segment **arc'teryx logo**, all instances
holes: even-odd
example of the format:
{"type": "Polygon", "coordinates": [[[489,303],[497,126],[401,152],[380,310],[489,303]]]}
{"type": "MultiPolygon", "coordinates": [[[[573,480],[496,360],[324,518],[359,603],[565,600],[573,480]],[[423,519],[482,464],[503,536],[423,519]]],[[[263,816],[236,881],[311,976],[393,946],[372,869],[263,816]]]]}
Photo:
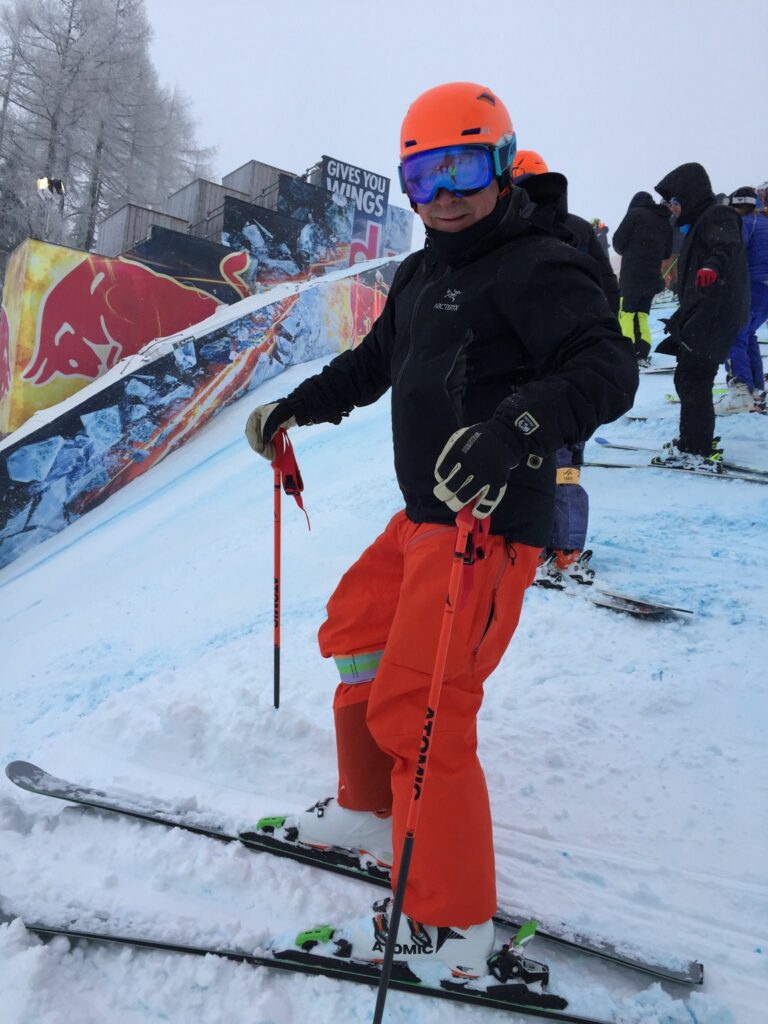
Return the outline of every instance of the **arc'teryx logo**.
{"type": "Polygon", "coordinates": [[[447,289],[442,302],[435,303],[433,308],[443,310],[452,311],[456,311],[459,309],[459,305],[455,301],[462,292],[459,290],[451,289],[447,289]]]}

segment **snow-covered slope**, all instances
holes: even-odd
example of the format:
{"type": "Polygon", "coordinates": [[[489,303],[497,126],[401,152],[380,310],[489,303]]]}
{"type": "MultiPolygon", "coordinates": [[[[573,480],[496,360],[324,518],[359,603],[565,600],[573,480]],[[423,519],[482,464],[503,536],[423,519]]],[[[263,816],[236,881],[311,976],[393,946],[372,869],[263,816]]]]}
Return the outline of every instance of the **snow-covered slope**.
{"type": "MultiPolygon", "coordinates": [[[[695,609],[696,617],[652,624],[595,608],[582,596],[532,590],[515,639],[487,689],[479,736],[495,814],[500,899],[505,906],[566,919],[578,927],[706,962],[706,986],[693,994],[577,958],[549,955],[553,988],[572,999],[571,1009],[636,1024],[761,1024],[767,1003],[768,773],[765,746],[768,711],[763,644],[768,613],[765,561],[768,487],[642,470],[585,470],[592,505],[590,541],[603,584],[695,609]]],[[[335,580],[401,504],[392,469],[387,399],[356,413],[340,427],[318,426],[293,432],[313,530],[284,498],[283,693],[280,711],[272,708],[272,482],[270,469],[247,448],[241,429],[251,406],[281,395],[320,364],[290,369],[220,415],[195,440],[62,533],[1,571],[0,755],[29,758],[63,777],[195,801],[233,829],[269,812],[299,809],[334,791],[335,763],[330,705],[336,670],[316,654],[315,635],[335,580]]],[[[96,928],[95,908],[125,931],[148,931],[185,942],[217,942],[253,949],[277,931],[286,939],[314,923],[365,914],[376,892],[363,885],[183,833],[87,815],[17,790],[0,782],[0,892],[26,917],[96,928]]],[[[262,1024],[371,1020],[373,992],[324,980],[276,976],[231,963],[36,942],[17,925],[0,929],[0,980],[5,1024],[126,1024],[246,1021],[262,1024]]],[[[620,421],[600,433],[649,445],[673,436],[675,409],[662,400],[672,378],[644,376],[635,410],[651,414],[647,422],[620,421]]],[[[729,457],[768,466],[768,418],[742,415],[720,422],[729,457]]],[[[484,1011],[390,994],[387,1020],[411,1024],[480,1021],[484,1011]]],[[[588,458],[626,462],[626,454],[588,446],[588,458]]]]}

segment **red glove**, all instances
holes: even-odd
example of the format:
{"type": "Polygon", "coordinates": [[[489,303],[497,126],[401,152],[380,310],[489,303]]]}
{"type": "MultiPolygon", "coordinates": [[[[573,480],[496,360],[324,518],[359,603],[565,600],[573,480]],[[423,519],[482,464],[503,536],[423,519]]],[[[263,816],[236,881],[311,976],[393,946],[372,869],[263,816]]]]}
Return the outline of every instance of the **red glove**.
{"type": "Polygon", "coordinates": [[[696,286],[703,288],[707,288],[713,285],[717,281],[718,275],[716,271],[712,269],[704,267],[697,272],[696,281],[696,286]]]}

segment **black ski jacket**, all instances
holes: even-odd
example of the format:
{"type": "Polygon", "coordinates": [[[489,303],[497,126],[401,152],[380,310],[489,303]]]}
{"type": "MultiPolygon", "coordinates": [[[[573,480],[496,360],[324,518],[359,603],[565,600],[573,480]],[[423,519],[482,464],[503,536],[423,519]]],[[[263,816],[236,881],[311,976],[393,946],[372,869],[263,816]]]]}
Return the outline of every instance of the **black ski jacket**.
{"type": "Polygon", "coordinates": [[[591,224],[584,219],[568,211],[567,198],[567,178],[558,172],[525,175],[515,180],[516,186],[523,188],[538,208],[538,212],[532,219],[537,223],[548,228],[557,235],[594,259],[597,263],[602,287],[612,311],[617,315],[619,311],[619,283],[610,262],[607,248],[602,244],[591,224]]]}
{"type": "Polygon", "coordinates": [[[648,192],[638,192],[630,202],[627,213],[614,233],[612,243],[615,251],[622,256],[619,280],[625,310],[635,310],[651,297],[664,288],[664,280],[661,274],[661,263],[671,254],[673,234],[670,212],[665,206],[655,203],[648,192]]]}
{"type": "Polygon", "coordinates": [[[305,381],[285,399],[300,425],[315,422],[338,422],[355,407],[373,403],[390,388],[395,469],[409,518],[415,522],[453,523],[456,515],[433,495],[435,462],[450,436],[459,428],[490,420],[519,464],[511,471],[505,497],[492,515],[491,531],[510,540],[543,547],[551,538],[555,480],[554,452],[562,446],[587,439],[600,426],[630,409],[638,381],[635,358],[607,305],[593,261],[530,223],[534,208],[523,191],[513,188],[488,217],[460,233],[429,232],[426,248],[407,257],[397,271],[383,313],[360,345],[337,356],[318,374],[305,381]]]}
{"type": "Polygon", "coordinates": [[[681,213],[676,222],[679,227],[690,226],[683,241],[678,264],[678,294],[680,306],[668,323],[667,328],[672,343],[718,364],[724,362],[739,332],[748,319],[750,302],[748,270],[740,216],[734,209],[717,203],[706,170],[699,163],[686,163],[675,169],[659,182],[655,189],[664,199],[677,198],[681,205],[681,213]],[[718,276],[716,282],[708,288],[697,287],[696,282],[697,271],[704,267],[715,270],[718,276]]]}

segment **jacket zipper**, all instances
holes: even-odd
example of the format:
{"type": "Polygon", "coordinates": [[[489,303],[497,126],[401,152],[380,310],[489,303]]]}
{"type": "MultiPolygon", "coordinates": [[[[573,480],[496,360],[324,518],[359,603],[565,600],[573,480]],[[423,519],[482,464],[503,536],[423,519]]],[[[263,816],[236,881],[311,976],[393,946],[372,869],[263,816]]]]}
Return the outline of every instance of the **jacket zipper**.
{"type": "Polygon", "coordinates": [[[394,383],[393,390],[399,386],[404,371],[409,361],[411,355],[413,343],[413,331],[415,319],[420,303],[426,291],[434,284],[442,280],[450,272],[447,268],[436,280],[425,283],[421,288],[414,303],[409,325],[409,342],[407,351],[394,383]]]}

